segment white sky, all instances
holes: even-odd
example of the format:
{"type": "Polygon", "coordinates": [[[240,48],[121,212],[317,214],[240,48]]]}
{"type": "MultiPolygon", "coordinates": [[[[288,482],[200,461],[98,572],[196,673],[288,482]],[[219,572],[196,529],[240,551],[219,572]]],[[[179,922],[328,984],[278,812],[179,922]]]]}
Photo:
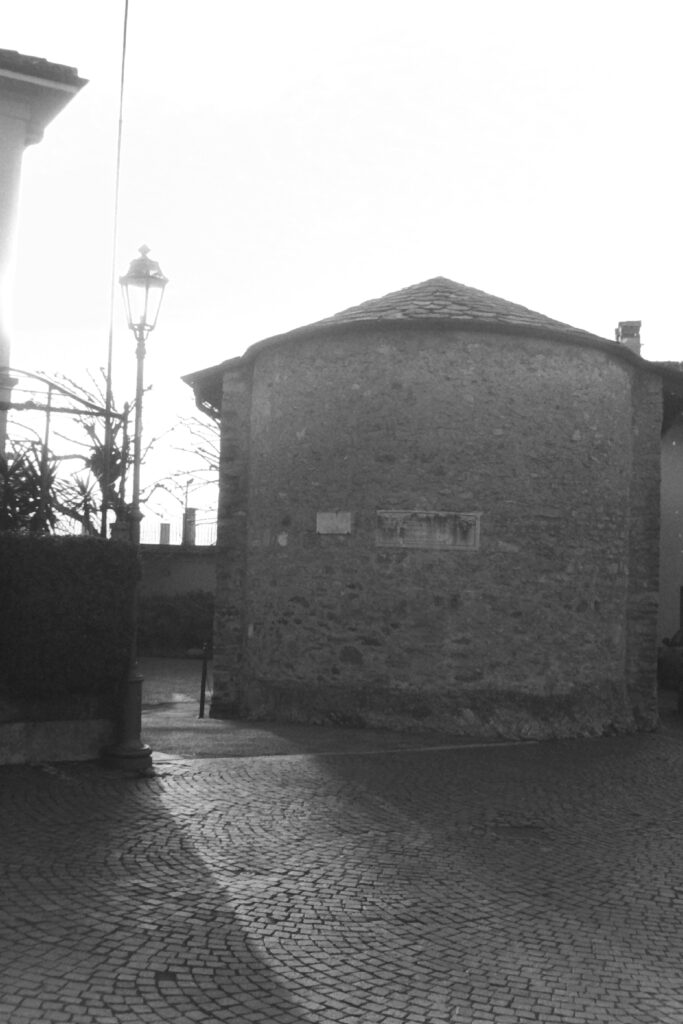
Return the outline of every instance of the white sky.
{"type": "MultiPolygon", "coordinates": [[[[192,415],[192,395],[178,376],[239,354],[255,340],[308,323],[369,298],[442,274],[611,339],[618,320],[642,319],[645,357],[683,360],[681,312],[683,209],[681,7],[676,2],[613,0],[344,0],[344,4],[320,0],[130,0],[117,276],[145,242],[170,280],[158,325],[148,344],[147,379],[155,383],[146,414],[155,430],[172,411],[192,415]]],[[[105,364],[108,333],[115,155],[124,0],[2,0],[0,46],[73,66],[90,82],[25,155],[17,246],[12,363],[20,368],[79,371],[105,364]]],[[[116,294],[116,369],[119,393],[133,387],[133,344],[116,294]]]]}

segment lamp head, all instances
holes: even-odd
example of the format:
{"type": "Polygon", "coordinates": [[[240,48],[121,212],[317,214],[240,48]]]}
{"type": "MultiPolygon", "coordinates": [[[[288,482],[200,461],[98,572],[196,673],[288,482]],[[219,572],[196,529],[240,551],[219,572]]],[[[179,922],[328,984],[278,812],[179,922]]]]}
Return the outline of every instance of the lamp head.
{"type": "Polygon", "coordinates": [[[132,261],[127,273],[120,277],[128,325],[130,329],[143,338],[155,327],[165,288],[168,280],[161,271],[158,263],[148,258],[149,248],[144,244],[139,250],[140,256],[132,261]]]}

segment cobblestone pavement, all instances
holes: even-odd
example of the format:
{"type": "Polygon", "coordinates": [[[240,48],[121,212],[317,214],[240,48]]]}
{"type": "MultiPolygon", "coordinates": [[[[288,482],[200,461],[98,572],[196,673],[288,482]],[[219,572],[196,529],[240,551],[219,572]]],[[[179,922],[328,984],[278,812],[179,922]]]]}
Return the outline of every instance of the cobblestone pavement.
{"type": "Polygon", "coordinates": [[[0,768],[2,894],[0,908],[0,1020],[5,1024],[192,1024],[201,1022],[323,1024],[583,1022],[682,1024],[683,1013],[683,731],[673,723],[657,734],[636,737],[507,746],[360,751],[192,760],[161,756],[151,777],[129,777],[93,764],[0,768]]]}

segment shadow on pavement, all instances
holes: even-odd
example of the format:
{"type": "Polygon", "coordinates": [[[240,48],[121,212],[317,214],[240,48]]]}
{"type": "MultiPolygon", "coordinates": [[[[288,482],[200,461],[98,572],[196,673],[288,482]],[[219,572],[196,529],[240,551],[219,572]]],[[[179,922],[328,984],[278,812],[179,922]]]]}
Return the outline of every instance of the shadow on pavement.
{"type": "Polygon", "coordinates": [[[201,674],[201,659],[160,659],[140,658],[140,668],[144,677],[142,729],[143,740],[158,754],[187,759],[337,753],[378,752],[426,747],[481,746],[483,741],[437,733],[400,733],[374,729],[352,729],[333,726],[313,726],[230,719],[209,719],[211,673],[209,665],[205,717],[198,718],[201,674]]]}
{"type": "Polygon", "coordinates": [[[196,840],[208,813],[195,796],[165,802],[163,778],[131,778],[90,765],[4,769],[0,798],[0,860],[6,880],[0,936],[0,1018],[8,1023],[70,1019],[77,1008],[91,1020],[238,1021],[247,1010],[260,1020],[296,1020],[300,1011],[246,938],[237,911],[250,881],[247,871],[234,878],[229,865],[229,836],[212,836],[211,854],[201,852],[196,840]]]}
{"type": "Polygon", "coordinates": [[[313,754],[336,754],[369,753],[458,746],[482,746],[481,741],[435,733],[415,734],[324,726],[287,725],[280,723],[198,718],[198,703],[184,702],[175,705],[144,709],[142,719],[142,738],[158,754],[190,759],[313,754]]]}
{"type": "MultiPolygon", "coordinates": [[[[145,680],[143,687],[143,738],[157,754],[181,758],[209,758],[314,754],[368,753],[421,748],[490,746],[498,744],[495,740],[482,740],[437,733],[399,733],[374,729],[351,729],[333,726],[288,725],[283,723],[212,719],[208,717],[212,679],[210,662],[208,673],[205,718],[198,718],[202,659],[176,659],[142,658],[139,665],[145,680]]],[[[677,693],[662,690],[659,696],[662,728],[668,730],[683,729],[683,718],[676,711],[677,693]]]]}

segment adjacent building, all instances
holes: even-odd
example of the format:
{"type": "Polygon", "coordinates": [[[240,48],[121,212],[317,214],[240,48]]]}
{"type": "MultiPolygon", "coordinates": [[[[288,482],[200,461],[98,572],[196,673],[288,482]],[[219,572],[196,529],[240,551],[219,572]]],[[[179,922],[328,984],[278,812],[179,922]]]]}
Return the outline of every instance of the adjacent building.
{"type": "Polygon", "coordinates": [[[0,50],[0,455],[5,452],[7,407],[10,400],[13,381],[10,372],[10,334],[8,324],[8,305],[9,277],[13,257],[15,225],[17,216],[23,154],[26,147],[41,141],[45,128],[86,83],[77,74],[76,69],[14,51],[0,50]]]}

